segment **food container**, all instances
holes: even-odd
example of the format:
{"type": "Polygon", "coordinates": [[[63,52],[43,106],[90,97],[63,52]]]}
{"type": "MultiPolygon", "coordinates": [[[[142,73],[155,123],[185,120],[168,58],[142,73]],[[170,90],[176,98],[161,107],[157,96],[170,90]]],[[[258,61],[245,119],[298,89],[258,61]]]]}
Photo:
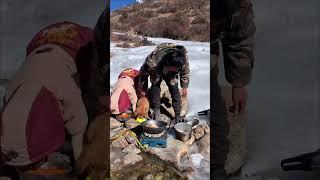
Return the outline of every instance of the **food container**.
{"type": "Polygon", "coordinates": [[[150,134],[159,134],[165,132],[167,128],[166,129],[167,124],[166,122],[154,120],[153,119],[149,119],[140,124],[142,125],[141,126],[143,127],[143,131],[150,134]]]}
{"type": "Polygon", "coordinates": [[[184,141],[182,142],[188,141],[191,137],[192,130],[192,126],[190,124],[186,123],[177,123],[174,127],[176,135],[176,138],[179,140],[184,141]]]}

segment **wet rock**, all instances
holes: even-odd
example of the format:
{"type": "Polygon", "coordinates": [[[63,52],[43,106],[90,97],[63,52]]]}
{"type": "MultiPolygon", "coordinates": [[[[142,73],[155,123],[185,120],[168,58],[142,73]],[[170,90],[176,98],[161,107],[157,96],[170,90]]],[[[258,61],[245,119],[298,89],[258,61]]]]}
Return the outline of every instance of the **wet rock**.
{"type": "Polygon", "coordinates": [[[200,139],[203,135],[204,137],[205,132],[204,129],[199,126],[193,130],[193,134],[194,134],[196,140],[200,139]]]}
{"type": "Polygon", "coordinates": [[[204,155],[205,154],[209,154],[210,150],[210,136],[211,135],[208,134],[204,135],[201,139],[200,138],[196,144],[198,148],[199,152],[200,153],[204,155]]]}
{"type": "Polygon", "coordinates": [[[129,119],[129,120],[125,122],[125,127],[129,129],[135,128],[135,127],[139,125],[139,123],[134,119],[129,119]]]}
{"type": "Polygon", "coordinates": [[[124,160],[124,164],[125,166],[130,165],[136,164],[138,162],[143,160],[142,156],[139,155],[133,152],[128,153],[130,154],[125,155],[124,160]]]}
{"type": "Polygon", "coordinates": [[[135,146],[137,145],[132,144],[128,145],[125,149],[122,150],[123,153],[131,153],[132,152],[137,154],[141,152],[141,150],[140,149],[135,146]]]}
{"type": "Polygon", "coordinates": [[[112,146],[116,148],[121,148],[121,149],[125,148],[129,145],[125,137],[123,136],[122,136],[118,138],[111,143],[112,146]]]}
{"type": "Polygon", "coordinates": [[[110,127],[111,129],[115,129],[118,128],[122,126],[122,124],[114,118],[112,117],[110,117],[110,127]]]}

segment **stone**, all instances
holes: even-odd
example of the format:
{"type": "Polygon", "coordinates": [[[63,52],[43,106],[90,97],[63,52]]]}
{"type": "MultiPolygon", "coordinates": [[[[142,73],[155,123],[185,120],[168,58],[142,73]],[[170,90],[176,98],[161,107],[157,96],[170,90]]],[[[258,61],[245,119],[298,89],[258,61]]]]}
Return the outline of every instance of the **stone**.
{"type": "Polygon", "coordinates": [[[202,126],[200,126],[196,127],[193,131],[193,135],[194,134],[196,140],[200,139],[203,135],[204,137],[205,131],[203,130],[204,129],[200,127],[202,126]]]}
{"type": "Polygon", "coordinates": [[[110,170],[113,171],[118,171],[122,169],[124,165],[123,163],[123,159],[125,155],[125,153],[122,153],[121,149],[113,147],[110,147],[110,170]]]}
{"type": "Polygon", "coordinates": [[[198,125],[204,130],[205,134],[210,134],[210,128],[208,124],[207,123],[203,123],[198,125]]]}
{"type": "Polygon", "coordinates": [[[146,153],[153,155],[157,157],[164,162],[174,166],[177,168],[178,168],[178,164],[183,156],[187,154],[188,152],[188,145],[181,141],[175,139],[169,138],[168,137],[167,143],[167,147],[165,148],[157,148],[151,147],[146,150],[146,153]]]}
{"type": "Polygon", "coordinates": [[[130,119],[125,122],[125,126],[127,129],[131,129],[136,127],[141,124],[139,123],[134,119],[132,118],[130,119]]]}
{"type": "Polygon", "coordinates": [[[115,118],[111,117],[110,118],[110,129],[114,129],[118,128],[122,126],[122,123],[116,120],[115,118]]]}
{"type": "Polygon", "coordinates": [[[145,180],[154,180],[155,178],[153,174],[150,174],[146,176],[142,179],[145,180]]]}
{"type": "Polygon", "coordinates": [[[122,150],[123,153],[131,153],[132,152],[137,154],[141,152],[141,150],[140,149],[135,146],[137,145],[132,144],[128,145],[125,149],[122,150]]]}
{"type": "Polygon", "coordinates": [[[127,147],[129,145],[124,136],[122,136],[118,138],[113,141],[112,141],[111,145],[116,148],[120,148],[123,149],[127,147]]]}
{"type": "Polygon", "coordinates": [[[125,137],[127,141],[129,144],[134,144],[132,145],[138,146],[138,144],[136,140],[131,136],[127,136],[125,137]]]}
{"type": "Polygon", "coordinates": [[[198,140],[196,144],[198,148],[199,153],[203,155],[208,154],[210,154],[210,136],[211,135],[207,134],[205,135],[200,139],[198,140]]]}
{"type": "Polygon", "coordinates": [[[111,138],[115,137],[128,129],[121,127],[111,130],[110,131],[110,138],[111,138]]]}
{"type": "Polygon", "coordinates": [[[194,143],[195,139],[195,137],[192,132],[190,139],[188,141],[184,142],[186,145],[190,146],[194,143]]]}
{"type": "Polygon", "coordinates": [[[138,162],[143,160],[142,156],[139,155],[133,152],[128,153],[126,156],[125,154],[124,160],[124,164],[125,166],[129,165],[133,165],[137,163],[138,162]]]}

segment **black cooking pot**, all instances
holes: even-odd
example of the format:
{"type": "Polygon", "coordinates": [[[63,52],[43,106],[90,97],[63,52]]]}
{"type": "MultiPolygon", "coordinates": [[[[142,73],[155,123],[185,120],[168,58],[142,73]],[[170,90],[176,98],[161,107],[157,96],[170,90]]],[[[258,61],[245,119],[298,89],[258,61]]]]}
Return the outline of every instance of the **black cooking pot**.
{"type": "Polygon", "coordinates": [[[162,121],[152,120],[154,119],[150,119],[145,121],[140,125],[143,127],[143,131],[150,134],[159,134],[165,132],[167,128],[167,123],[162,121]]]}

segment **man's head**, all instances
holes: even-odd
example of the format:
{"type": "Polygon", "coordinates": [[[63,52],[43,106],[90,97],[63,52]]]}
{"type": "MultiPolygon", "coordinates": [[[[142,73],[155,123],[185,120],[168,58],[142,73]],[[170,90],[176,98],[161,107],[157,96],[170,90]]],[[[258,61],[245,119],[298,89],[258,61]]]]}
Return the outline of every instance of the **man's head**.
{"type": "Polygon", "coordinates": [[[172,72],[178,72],[185,63],[185,56],[183,52],[181,51],[175,51],[175,52],[167,54],[164,58],[165,64],[168,68],[169,71],[172,72]]]}

